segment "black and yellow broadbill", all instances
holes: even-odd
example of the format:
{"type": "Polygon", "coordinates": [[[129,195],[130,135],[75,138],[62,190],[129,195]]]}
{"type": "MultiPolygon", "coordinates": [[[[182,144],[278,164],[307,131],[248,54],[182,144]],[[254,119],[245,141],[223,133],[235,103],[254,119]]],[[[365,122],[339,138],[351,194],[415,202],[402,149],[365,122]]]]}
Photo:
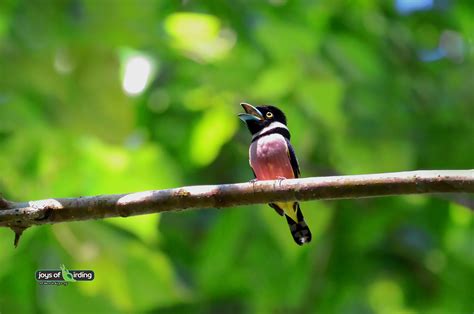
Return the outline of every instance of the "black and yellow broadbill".
{"type": "MultiPolygon", "coordinates": [[[[240,119],[246,123],[247,127],[252,135],[252,139],[249,151],[249,159],[250,165],[257,180],[269,180],[298,178],[300,174],[298,162],[292,146],[290,142],[290,134],[284,113],[279,109],[273,106],[267,106],[255,107],[249,104],[241,103],[245,113],[239,114],[240,119]]],[[[268,204],[278,212],[281,216],[285,215],[293,238],[298,245],[302,245],[311,241],[311,233],[304,219],[298,202],[276,202],[268,204]]]]}

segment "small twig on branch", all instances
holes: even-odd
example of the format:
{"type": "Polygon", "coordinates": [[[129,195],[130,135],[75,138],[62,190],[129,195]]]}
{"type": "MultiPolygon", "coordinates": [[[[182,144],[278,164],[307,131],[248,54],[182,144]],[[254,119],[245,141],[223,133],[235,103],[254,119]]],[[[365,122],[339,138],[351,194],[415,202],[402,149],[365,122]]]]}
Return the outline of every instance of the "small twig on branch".
{"type": "Polygon", "coordinates": [[[447,170],[420,171],[359,175],[305,178],[299,179],[253,182],[233,184],[181,187],[173,189],[150,191],[126,194],[93,196],[89,197],[49,199],[19,203],[0,200],[0,226],[12,228],[16,233],[18,242],[20,231],[33,225],[48,224],[71,221],[98,219],[112,217],[137,215],[200,208],[221,208],[241,205],[260,204],[278,201],[293,201],[344,199],[410,194],[445,193],[474,193],[474,170],[447,170]]]}

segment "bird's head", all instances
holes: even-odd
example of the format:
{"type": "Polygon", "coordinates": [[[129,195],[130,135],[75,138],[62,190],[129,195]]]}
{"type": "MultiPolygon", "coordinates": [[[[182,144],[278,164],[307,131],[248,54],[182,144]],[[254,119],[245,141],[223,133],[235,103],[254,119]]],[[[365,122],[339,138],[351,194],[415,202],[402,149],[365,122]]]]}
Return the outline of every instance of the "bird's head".
{"type": "Polygon", "coordinates": [[[249,104],[245,103],[241,103],[241,105],[245,111],[245,113],[240,113],[239,116],[240,119],[245,122],[251,134],[255,134],[271,124],[275,122],[281,123],[286,126],[286,118],[284,114],[281,110],[276,107],[272,106],[261,106],[255,107],[249,104]]]}

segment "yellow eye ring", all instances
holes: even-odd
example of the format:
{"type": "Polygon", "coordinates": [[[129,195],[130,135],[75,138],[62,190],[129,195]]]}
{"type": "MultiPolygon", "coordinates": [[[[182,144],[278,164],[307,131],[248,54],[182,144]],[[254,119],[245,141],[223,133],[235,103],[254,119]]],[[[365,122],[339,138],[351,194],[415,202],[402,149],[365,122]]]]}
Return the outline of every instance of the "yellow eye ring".
{"type": "Polygon", "coordinates": [[[271,112],[267,112],[266,115],[267,118],[273,118],[273,113],[271,112]]]}

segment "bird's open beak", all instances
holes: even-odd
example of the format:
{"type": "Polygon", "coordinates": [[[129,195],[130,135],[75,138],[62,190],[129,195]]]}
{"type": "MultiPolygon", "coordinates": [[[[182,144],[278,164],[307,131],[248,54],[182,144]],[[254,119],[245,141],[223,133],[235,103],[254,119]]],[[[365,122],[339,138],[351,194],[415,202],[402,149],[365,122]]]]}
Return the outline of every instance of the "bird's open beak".
{"type": "Polygon", "coordinates": [[[245,111],[247,113],[241,113],[238,115],[241,120],[245,122],[252,120],[256,121],[260,121],[264,120],[264,118],[262,114],[258,109],[251,105],[246,103],[241,103],[241,105],[245,111]]]}

